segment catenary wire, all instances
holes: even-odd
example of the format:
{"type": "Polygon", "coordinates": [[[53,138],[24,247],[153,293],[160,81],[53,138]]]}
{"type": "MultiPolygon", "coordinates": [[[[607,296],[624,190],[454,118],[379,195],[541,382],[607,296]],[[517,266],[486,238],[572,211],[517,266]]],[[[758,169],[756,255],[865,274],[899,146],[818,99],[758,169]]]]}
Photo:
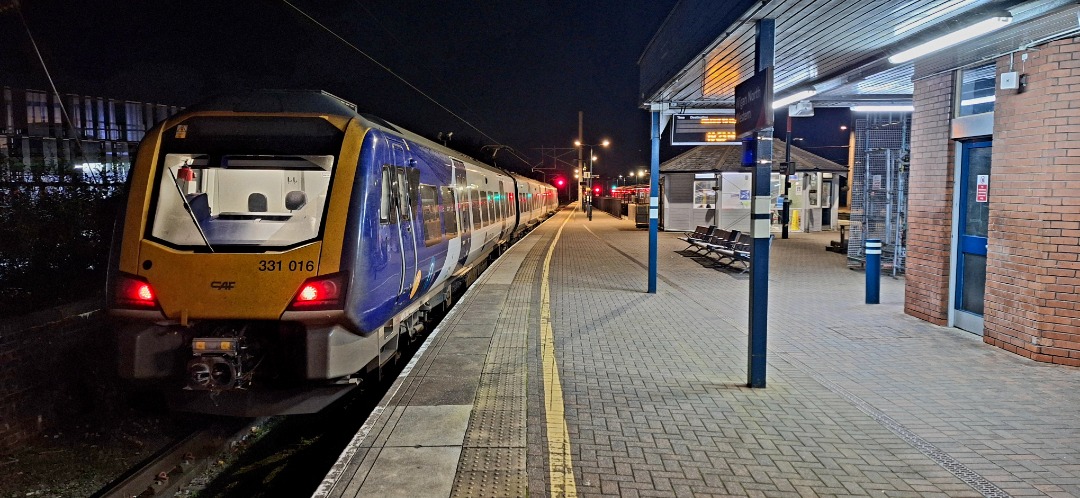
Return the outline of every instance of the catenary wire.
{"type": "MultiPolygon", "coordinates": [[[[281,0],[288,6],[364,57],[451,115],[462,122],[485,138],[497,144],[501,143],[474,125],[469,121],[456,113],[388,67],[371,56],[295,5],[288,0],[281,0]]],[[[514,157],[531,166],[529,162],[512,148],[506,148],[514,157]]]]}

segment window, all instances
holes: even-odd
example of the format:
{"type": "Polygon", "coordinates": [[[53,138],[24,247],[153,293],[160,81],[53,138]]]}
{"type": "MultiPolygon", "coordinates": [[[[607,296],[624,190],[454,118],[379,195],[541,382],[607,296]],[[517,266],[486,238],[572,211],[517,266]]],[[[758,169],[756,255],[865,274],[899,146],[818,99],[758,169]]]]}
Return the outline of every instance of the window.
{"type": "Polygon", "coordinates": [[[381,188],[380,215],[380,222],[384,224],[389,224],[396,223],[398,218],[394,196],[394,183],[392,173],[392,168],[389,166],[384,166],[382,171],[381,188]]]}
{"type": "Polygon", "coordinates": [[[473,229],[480,229],[482,226],[482,221],[479,194],[477,190],[470,190],[470,197],[473,229]]]}
{"type": "Polygon", "coordinates": [[[441,241],[442,237],[442,229],[440,221],[440,206],[438,203],[436,187],[427,185],[420,184],[419,189],[424,235],[424,242],[426,246],[431,246],[441,241]]]}
{"type": "Polygon", "coordinates": [[[960,117],[990,112],[994,111],[995,95],[996,67],[994,63],[983,66],[961,70],[959,78],[959,94],[957,100],[957,116],[960,117]]]}
{"type": "Polygon", "coordinates": [[[442,204],[442,218],[446,236],[450,238],[457,236],[458,232],[458,223],[454,192],[451,187],[442,187],[442,194],[441,198],[442,204]]]}
{"type": "Polygon", "coordinates": [[[710,209],[714,207],[716,203],[716,192],[714,188],[716,184],[716,180],[695,180],[693,183],[694,208],[701,209],[710,209]]]}
{"type": "Polygon", "coordinates": [[[402,168],[395,168],[397,172],[396,181],[397,196],[400,214],[400,220],[403,222],[409,222],[412,218],[412,204],[406,176],[406,171],[402,168]]]}
{"type": "Polygon", "coordinates": [[[331,155],[307,155],[273,156],[166,153],[162,161],[157,183],[153,218],[147,226],[151,237],[176,246],[219,249],[225,246],[234,248],[247,247],[251,250],[266,250],[292,246],[317,238],[321,230],[335,157],[331,155]]]}
{"type": "Polygon", "coordinates": [[[490,197],[490,193],[487,191],[480,191],[481,205],[481,210],[484,221],[483,225],[486,226],[490,225],[493,221],[490,208],[491,206],[490,197]]]}

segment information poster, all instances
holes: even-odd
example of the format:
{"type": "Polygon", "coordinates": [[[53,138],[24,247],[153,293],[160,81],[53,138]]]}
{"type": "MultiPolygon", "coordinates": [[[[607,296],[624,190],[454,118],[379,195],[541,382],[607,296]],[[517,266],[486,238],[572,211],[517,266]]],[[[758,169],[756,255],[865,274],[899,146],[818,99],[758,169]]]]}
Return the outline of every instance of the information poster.
{"type": "Polygon", "coordinates": [[[714,188],[716,184],[715,180],[702,181],[698,180],[693,182],[694,208],[701,209],[710,209],[714,207],[716,203],[716,192],[714,188]]]}

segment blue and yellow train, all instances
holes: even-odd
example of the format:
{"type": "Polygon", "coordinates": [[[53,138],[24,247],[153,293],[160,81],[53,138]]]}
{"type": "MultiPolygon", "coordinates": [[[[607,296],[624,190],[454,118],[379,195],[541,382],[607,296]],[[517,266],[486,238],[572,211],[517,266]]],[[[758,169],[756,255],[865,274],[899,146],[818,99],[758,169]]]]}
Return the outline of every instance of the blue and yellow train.
{"type": "Polygon", "coordinates": [[[179,409],[241,415],[314,412],[350,388],[362,374],[378,369],[397,354],[399,342],[422,331],[424,315],[436,306],[448,305],[454,288],[468,283],[512,242],[558,209],[556,188],[484,164],[372,116],[358,114],[352,105],[324,92],[260,91],[221,98],[186,110],[153,128],[142,142],[131,176],[126,209],[118,224],[109,279],[108,308],[117,324],[121,376],[132,379],[170,384],[179,409]]]}

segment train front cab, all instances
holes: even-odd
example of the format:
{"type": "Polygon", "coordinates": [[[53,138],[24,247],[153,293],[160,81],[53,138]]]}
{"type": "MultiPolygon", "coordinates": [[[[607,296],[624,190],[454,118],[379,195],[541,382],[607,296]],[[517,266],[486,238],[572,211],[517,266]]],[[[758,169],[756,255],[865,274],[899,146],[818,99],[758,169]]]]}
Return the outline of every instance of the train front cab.
{"type": "MultiPolygon", "coordinates": [[[[108,303],[110,314],[121,318],[118,340],[121,376],[137,380],[165,380],[191,391],[221,391],[258,382],[280,382],[287,387],[307,379],[328,379],[355,371],[341,344],[369,342],[347,330],[343,308],[349,284],[348,266],[341,259],[354,173],[365,128],[349,116],[305,115],[249,115],[211,112],[181,115],[147,134],[133,172],[116,265],[110,272],[108,303]],[[263,379],[252,377],[257,364],[263,379]]],[[[289,408],[271,409],[285,414],[289,408]]]]}

